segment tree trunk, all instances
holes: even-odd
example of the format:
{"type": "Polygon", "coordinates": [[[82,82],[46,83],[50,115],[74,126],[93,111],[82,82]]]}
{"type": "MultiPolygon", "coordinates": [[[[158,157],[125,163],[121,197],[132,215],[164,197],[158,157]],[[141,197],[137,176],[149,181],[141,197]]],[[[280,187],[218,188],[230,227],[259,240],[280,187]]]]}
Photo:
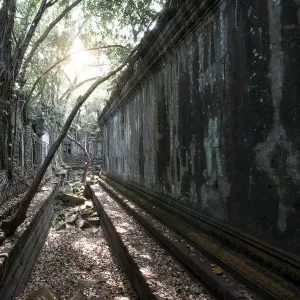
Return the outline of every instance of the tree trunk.
{"type": "Polygon", "coordinates": [[[16,7],[16,0],[4,0],[0,11],[0,109],[1,143],[1,149],[2,153],[1,162],[1,168],[7,170],[8,178],[12,180],[12,153],[11,140],[12,142],[11,133],[11,116],[12,96],[14,81],[12,74],[12,38],[16,7]]]}
{"type": "Polygon", "coordinates": [[[95,47],[89,48],[77,51],[73,53],[67,55],[63,57],[57,61],[52,65],[37,78],[33,84],[31,89],[28,95],[29,98],[31,98],[35,89],[40,81],[44,78],[44,76],[56,67],[69,58],[79,53],[85,52],[88,51],[94,51],[102,49],[117,48],[124,48],[124,46],[120,45],[105,45],[107,46],[95,47]]]}
{"type": "Polygon", "coordinates": [[[23,65],[21,66],[22,68],[22,73],[20,77],[21,87],[24,83],[24,79],[27,68],[40,44],[45,40],[51,31],[55,26],[58,23],[75,7],[83,0],[76,0],[70,5],[65,8],[55,20],[51,22],[43,33],[39,38],[32,46],[30,52],[24,61],[23,65]]]}
{"type": "Polygon", "coordinates": [[[30,188],[26,192],[16,212],[8,219],[3,221],[1,225],[1,229],[8,235],[12,235],[15,231],[19,225],[20,225],[25,221],[28,208],[32,200],[36,193],[46,171],[57,151],[62,142],[66,136],[69,129],[73,120],[80,108],[85,102],[92,93],[100,84],[104,82],[124,68],[125,65],[127,65],[136,51],[135,48],[129,55],[125,61],[118,67],[114,70],[110,72],[104,77],[100,78],[93,83],[83,96],[79,96],[76,103],[63,126],[61,131],[58,137],[51,147],[49,151],[42,164],[38,170],[32,182],[30,188]]]}

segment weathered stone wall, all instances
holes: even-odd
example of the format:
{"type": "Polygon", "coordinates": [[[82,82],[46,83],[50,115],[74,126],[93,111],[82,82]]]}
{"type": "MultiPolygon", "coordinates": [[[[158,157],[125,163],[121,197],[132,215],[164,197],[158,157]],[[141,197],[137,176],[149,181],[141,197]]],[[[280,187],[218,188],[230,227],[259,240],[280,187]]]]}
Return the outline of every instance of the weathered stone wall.
{"type": "Polygon", "coordinates": [[[18,239],[15,244],[12,240],[11,244],[15,245],[8,251],[4,251],[9,254],[7,259],[1,259],[0,270],[0,300],[10,300],[20,292],[22,291],[29,278],[39,253],[44,243],[48,233],[54,213],[53,204],[56,192],[59,185],[57,185],[52,192],[48,192],[49,196],[44,198],[47,199],[37,207],[35,207],[33,212],[34,217],[24,231],[18,232],[14,239],[18,239]]]}
{"type": "Polygon", "coordinates": [[[99,120],[103,135],[103,169],[108,173],[157,193],[196,212],[213,220],[230,225],[282,249],[298,254],[300,243],[300,164],[299,160],[300,130],[300,44],[299,36],[300,17],[300,3],[294,0],[200,1],[184,1],[173,18],[164,24],[165,20],[170,17],[166,12],[152,38],[145,39],[139,59],[120,84],[99,120]]]}

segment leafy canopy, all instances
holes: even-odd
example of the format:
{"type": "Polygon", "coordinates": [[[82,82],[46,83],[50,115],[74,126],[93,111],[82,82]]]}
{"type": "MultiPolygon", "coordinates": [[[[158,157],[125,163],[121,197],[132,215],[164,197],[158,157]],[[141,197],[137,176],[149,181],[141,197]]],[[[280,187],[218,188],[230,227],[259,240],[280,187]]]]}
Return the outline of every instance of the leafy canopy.
{"type": "MultiPolygon", "coordinates": [[[[62,118],[73,103],[75,98],[88,86],[89,82],[78,87],[81,82],[100,75],[104,72],[117,65],[139,41],[144,31],[148,30],[163,2],[162,0],[117,0],[113,1],[105,0],[86,0],[79,3],[56,24],[39,46],[25,70],[25,80],[24,91],[28,93],[38,78],[41,78],[30,97],[29,110],[33,118],[38,114],[52,115],[62,118]],[[84,54],[73,55],[44,75],[43,73],[63,57],[70,55],[70,53],[88,48],[98,48],[107,45],[118,45],[123,46],[96,50],[84,54]],[[74,50],[74,44],[77,40],[81,45],[74,50]]],[[[41,4],[41,0],[18,0],[17,5],[17,11],[14,29],[15,40],[17,41],[23,38],[24,34],[32,24],[41,4]]],[[[61,0],[46,10],[38,25],[25,55],[25,59],[51,23],[61,13],[74,1],[61,0]]],[[[94,114],[88,114],[96,116],[96,112],[103,104],[98,103],[107,97],[107,95],[107,83],[103,89],[94,94],[91,104],[94,109],[94,114]]]]}

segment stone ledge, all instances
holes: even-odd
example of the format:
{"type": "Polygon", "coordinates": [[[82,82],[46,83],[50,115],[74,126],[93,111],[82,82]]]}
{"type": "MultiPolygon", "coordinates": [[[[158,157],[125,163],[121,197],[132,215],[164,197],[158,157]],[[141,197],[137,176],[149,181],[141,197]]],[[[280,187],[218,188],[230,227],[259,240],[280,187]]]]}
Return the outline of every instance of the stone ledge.
{"type": "MultiPolygon", "coordinates": [[[[182,236],[197,248],[201,250],[209,258],[215,261],[230,272],[234,274],[237,278],[253,288],[265,299],[277,299],[278,294],[280,299],[298,299],[299,295],[299,290],[294,286],[295,282],[299,282],[299,270],[298,257],[293,258],[287,253],[285,257],[281,252],[276,255],[276,251],[273,247],[268,249],[267,245],[261,244],[264,249],[260,251],[256,248],[256,252],[250,255],[246,252],[254,248],[248,239],[247,250],[243,245],[242,239],[246,237],[241,232],[238,239],[235,239],[236,245],[235,245],[244,256],[249,255],[245,260],[236,255],[234,251],[225,245],[232,245],[233,241],[225,239],[230,239],[229,235],[224,233],[216,234],[211,226],[207,232],[203,221],[187,213],[184,209],[180,210],[171,204],[171,202],[166,203],[161,198],[159,199],[152,195],[150,191],[143,192],[137,188],[119,180],[111,175],[106,174],[101,176],[101,179],[137,204],[160,221],[182,236]],[[269,270],[267,275],[263,272],[264,268],[253,262],[256,254],[256,261],[264,260],[259,263],[266,266],[269,270]],[[278,281],[279,276],[284,272],[284,277],[287,277],[287,281],[282,279],[278,281]],[[222,241],[221,247],[217,246],[219,241],[222,241]],[[277,268],[281,268],[280,272],[277,273],[277,268]],[[152,209],[154,204],[156,209],[152,209]],[[272,251],[273,256],[268,251],[272,251]],[[293,263],[289,264],[292,259],[293,263]],[[219,239],[215,239],[215,235],[219,239]],[[251,263],[249,258],[251,256],[251,263]]],[[[256,245],[258,247],[257,241],[253,240],[256,245]]],[[[225,231],[225,224],[223,228],[225,231]]]]}
{"type": "Polygon", "coordinates": [[[148,300],[156,299],[153,295],[140,270],[138,266],[135,262],[114,226],[111,220],[105,211],[101,203],[97,197],[95,193],[95,186],[87,186],[93,202],[97,210],[99,216],[103,222],[105,227],[106,235],[107,239],[112,247],[116,252],[115,252],[131,283],[137,294],[139,299],[148,300]]]}
{"type": "Polygon", "coordinates": [[[13,237],[6,240],[4,245],[1,248],[1,252],[7,253],[7,258],[0,261],[0,300],[10,300],[20,292],[25,286],[33,268],[39,253],[44,244],[46,238],[50,227],[54,212],[53,209],[53,203],[60,184],[60,182],[57,184],[53,184],[49,190],[43,190],[36,195],[43,197],[39,201],[35,200],[39,197],[35,197],[28,211],[28,219],[19,228],[13,237]]]}

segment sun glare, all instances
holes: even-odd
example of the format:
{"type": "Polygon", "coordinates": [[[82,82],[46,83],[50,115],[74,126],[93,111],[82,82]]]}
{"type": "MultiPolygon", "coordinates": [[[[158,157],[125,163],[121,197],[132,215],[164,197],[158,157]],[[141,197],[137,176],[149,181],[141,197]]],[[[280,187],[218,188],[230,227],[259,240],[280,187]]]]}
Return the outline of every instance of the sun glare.
{"type": "Polygon", "coordinates": [[[69,60],[67,64],[64,65],[64,71],[72,81],[76,78],[80,81],[93,77],[100,76],[107,72],[108,70],[109,61],[106,55],[102,54],[98,55],[98,57],[95,56],[92,51],[87,51],[79,52],[85,49],[84,45],[80,39],[76,38],[73,42],[68,54],[73,54],[69,60]]]}
{"type": "Polygon", "coordinates": [[[162,6],[158,3],[155,2],[151,4],[151,8],[157,12],[157,13],[161,11],[162,10],[162,6]]]}

